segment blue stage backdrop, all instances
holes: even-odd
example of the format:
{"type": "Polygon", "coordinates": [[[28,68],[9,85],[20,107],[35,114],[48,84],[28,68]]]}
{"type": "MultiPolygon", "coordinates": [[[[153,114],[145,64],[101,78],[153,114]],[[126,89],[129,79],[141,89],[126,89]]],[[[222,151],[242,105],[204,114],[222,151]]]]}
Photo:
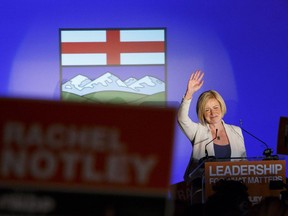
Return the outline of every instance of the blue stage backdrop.
{"type": "MultiPolygon", "coordinates": [[[[0,94],[4,97],[16,97],[61,100],[60,81],[60,42],[59,29],[127,29],[131,28],[150,29],[158,28],[165,29],[166,47],[165,68],[160,69],[165,76],[166,92],[165,100],[172,106],[178,107],[186,88],[186,84],[191,72],[199,68],[205,72],[205,83],[202,90],[214,89],[220,92],[227,102],[228,112],[224,119],[228,123],[238,125],[241,118],[244,128],[265,142],[276,153],[278,126],[280,116],[288,116],[288,63],[288,0],[268,0],[264,1],[236,0],[232,1],[222,0],[215,1],[211,0],[198,1],[192,0],[136,0],[114,0],[106,1],[84,0],[79,1],[61,0],[45,0],[41,1],[31,0],[7,0],[0,3],[0,22],[1,26],[0,47],[0,94]]],[[[176,125],[173,165],[171,183],[175,183],[183,180],[183,175],[191,153],[191,144],[176,125]]],[[[244,132],[248,157],[261,156],[266,146],[244,132]]],[[[190,114],[196,120],[194,99],[190,114]]],[[[161,143],[164,150],[166,143],[161,143]]]]}

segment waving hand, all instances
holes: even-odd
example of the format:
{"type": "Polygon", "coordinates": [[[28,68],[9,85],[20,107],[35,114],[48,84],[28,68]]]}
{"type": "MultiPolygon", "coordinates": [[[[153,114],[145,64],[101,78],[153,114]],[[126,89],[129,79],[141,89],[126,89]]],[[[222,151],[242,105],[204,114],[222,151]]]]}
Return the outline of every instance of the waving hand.
{"type": "Polygon", "coordinates": [[[185,99],[187,99],[187,100],[192,98],[193,94],[201,88],[204,82],[203,78],[204,74],[204,73],[199,70],[196,70],[198,71],[192,73],[188,82],[186,93],[185,95],[185,99]]]}

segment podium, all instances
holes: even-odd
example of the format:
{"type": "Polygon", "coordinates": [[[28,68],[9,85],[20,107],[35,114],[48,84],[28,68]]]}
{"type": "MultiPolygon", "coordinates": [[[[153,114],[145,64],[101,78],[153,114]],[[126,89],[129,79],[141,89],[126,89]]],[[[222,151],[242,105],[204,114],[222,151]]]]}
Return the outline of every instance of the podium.
{"type": "Polygon", "coordinates": [[[268,186],[270,186],[271,182],[281,182],[286,183],[286,160],[243,160],[239,161],[223,161],[205,162],[205,172],[203,177],[205,178],[205,200],[214,193],[213,188],[214,184],[222,179],[240,181],[244,183],[248,187],[249,200],[254,204],[260,202],[263,197],[270,196],[279,196],[281,191],[284,189],[280,188],[272,189],[268,186]]]}
{"type": "Polygon", "coordinates": [[[254,157],[256,158],[224,159],[218,160],[214,158],[208,158],[205,160],[194,162],[193,167],[188,179],[182,182],[172,185],[171,189],[174,191],[174,199],[178,201],[192,205],[204,204],[209,196],[213,195],[215,192],[213,189],[214,185],[221,180],[225,180],[242,181],[248,189],[249,199],[252,204],[259,203],[265,196],[277,196],[284,195],[280,192],[285,192],[284,187],[286,184],[286,160],[267,160],[261,157],[254,157]]]}

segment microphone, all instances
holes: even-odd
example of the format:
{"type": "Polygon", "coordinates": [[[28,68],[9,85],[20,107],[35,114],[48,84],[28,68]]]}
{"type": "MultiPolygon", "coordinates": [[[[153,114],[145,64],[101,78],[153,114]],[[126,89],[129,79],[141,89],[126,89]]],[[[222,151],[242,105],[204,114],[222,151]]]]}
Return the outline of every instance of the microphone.
{"type": "Polygon", "coordinates": [[[265,156],[264,160],[276,160],[280,159],[278,157],[278,155],[272,155],[273,151],[271,148],[269,148],[268,144],[263,141],[243,128],[242,126],[243,124],[241,118],[240,120],[240,128],[245,132],[257,140],[265,145],[266,149],[264,149],[263,154],[265,156]]]}
{"type": "Polygon", "coordinates": [[[198,165],[189,175],[190,179],[197,171],[198,170],[204,166],[205,163],[209,158],[212,162],[215,158],[215,156],[210,156],[208,155],[207,146],[216,139],[218,139],[219,141],[220,137],[218,135],[218,129],[216,129],[216,133],[214,138],[207,143],[205,145],[205,157],[203,157],[198,161],[198,165]]]}
{"type": "MultiPolygon", "coordinates": [[[[205,145],[205,158],[208,159],[209,158],[207,148],[208,145],[216,139],[218,139],[219,141],[220,137],[218,135],[218,129],[216,129],[216,133],[214,138],[206,144],[205,145]]],[[[214,157],[215,156],[211,157],[214,158],[214,157]]]]}

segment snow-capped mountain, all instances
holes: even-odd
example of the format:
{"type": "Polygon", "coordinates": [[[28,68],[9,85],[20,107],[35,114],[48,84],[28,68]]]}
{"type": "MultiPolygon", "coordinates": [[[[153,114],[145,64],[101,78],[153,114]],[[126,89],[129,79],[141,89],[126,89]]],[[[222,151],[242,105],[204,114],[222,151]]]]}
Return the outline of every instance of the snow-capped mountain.
{"type": "Polygon", "coordinates": [[[157,78],[149,76],[146,76],[138,80],[134,78],[129,78],[123,82],[116,76],[108,72],[93,80],[91,80],[87,77],[82,75],[78,75],[70,80],[63,84],[62,85],[62,91],[72,93],[81,96],[92,93],[96,92],[107,91],[119,91],[135,93],[149,95],[165,91],[165,83],[157,78]]]}
{"type": "Polygon", "coordinates": [[[70,82],[71,86],[72,86],[80,91],[83,89],[85,85],[91,82],[91,80],[86,77],[81,75],[77,75],[77,76],[70,80],[70,82]]]}
{"type": "Polygon", "coordinates": [[[137,81],[138,80],[132,77],[130,78],[129,78],[123,82],[127,85],[128,86],[129,86],[137,81]]]}

